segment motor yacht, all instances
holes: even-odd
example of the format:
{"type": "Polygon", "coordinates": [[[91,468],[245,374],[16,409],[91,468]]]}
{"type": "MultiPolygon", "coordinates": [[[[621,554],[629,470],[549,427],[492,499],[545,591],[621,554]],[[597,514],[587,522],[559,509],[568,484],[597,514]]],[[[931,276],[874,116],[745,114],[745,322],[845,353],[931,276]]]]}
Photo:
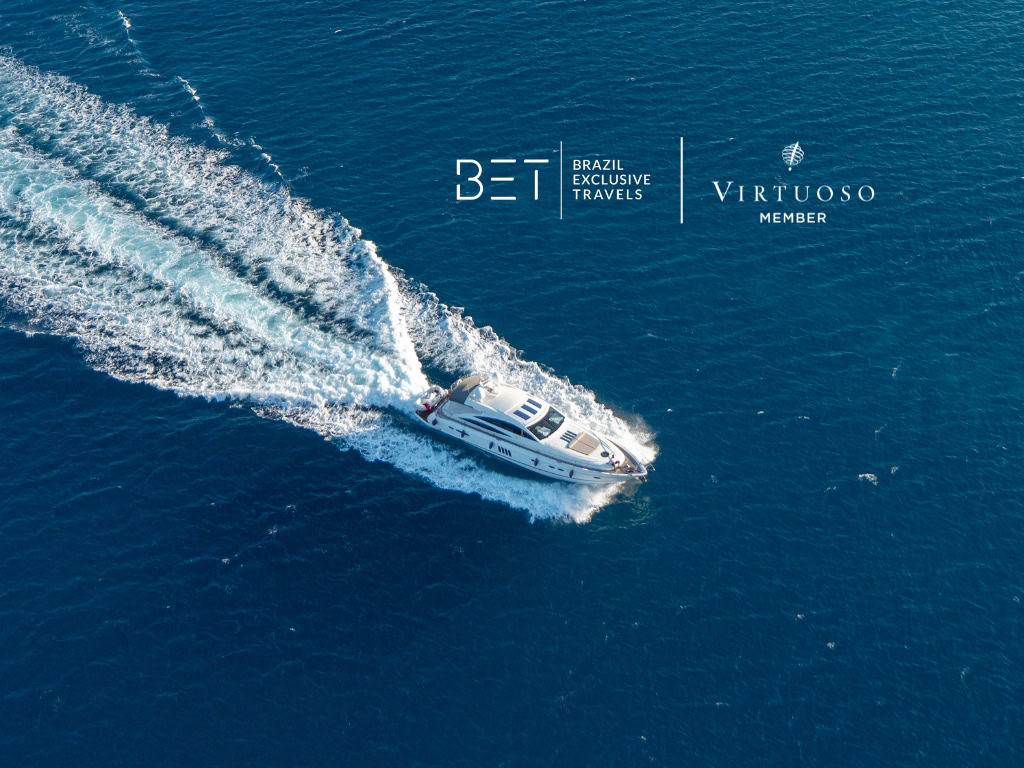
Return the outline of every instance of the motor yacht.
{"type": "Polygon", "coordinates": [[[489,455],[534,473],[566,482],[601,485],[633,480],[646,481],[648,468],[642,461],[608,437],[569,418],[543,399],[485,375],[470,375],[457,380],[447,390],[435,385],[417,399],[416,415],[430,428],[489,455]]]}

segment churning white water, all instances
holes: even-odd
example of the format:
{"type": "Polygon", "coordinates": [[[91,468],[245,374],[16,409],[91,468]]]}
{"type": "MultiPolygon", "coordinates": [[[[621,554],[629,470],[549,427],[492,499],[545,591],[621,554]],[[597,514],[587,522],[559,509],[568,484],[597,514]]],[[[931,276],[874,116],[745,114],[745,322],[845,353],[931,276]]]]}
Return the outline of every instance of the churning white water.
{"type": "Polygon", "coordinates": [[[475,494],[540,516],[586,520],[616,493],[508,475],[456,446],[437,441],[410,420],[413,397],[428,385],[420,361],[455,375],[488,370],[555,403],[650,460],[655,448],[585,390],[524,359],[489,328],[480,329],[420,285],[396,276],[354,226],[225,161],[227,155],[169,134],[166,128],[124,106],[107,103],[66,78],[45,74],[9,57],[0,57],[0,300],[31,327],[76,339],[91,365],[121,379],[148,383],[187,395],[244,402],[263,415],[312,429],[371,460],[382,461],[441,488],[475,494]]]}

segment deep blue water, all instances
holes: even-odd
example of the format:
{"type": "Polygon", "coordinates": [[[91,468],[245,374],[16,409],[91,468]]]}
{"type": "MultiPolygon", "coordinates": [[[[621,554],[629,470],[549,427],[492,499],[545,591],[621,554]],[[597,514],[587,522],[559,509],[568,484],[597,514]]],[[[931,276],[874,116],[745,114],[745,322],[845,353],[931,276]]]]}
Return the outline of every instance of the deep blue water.
{"type": "Polygon", "coordinates": [[[1024,75],[1024,11],[1010,3],[603,3],[126,3],[0,8],[0,529],[0,762],[12,765],[1019,765],[1024,744],[1022,342],[1024,338],[1024,75]],[[604,425],[658,453],[650,483],[607,499],[519,477],[417,432],[400,413],[420,374],[444,382],[481,364],[594,411],[604,425]],[[541,200],[455,202],[455,159],[518,156],[557,160],[560,141],[567,157],[615,157],[653,179],[642,201],[601,203],[541,200]],[[825,225],[759,224],[757,203],[719,202],[712,180],[740,184],[871,184],[873,201],[763,207],[828,212],[825,225]],[[686,136],[686,217],[678,223],[679,136],[686,136]],[[799,140],[805,160],[788,172],[778,153],[799,140]]]}

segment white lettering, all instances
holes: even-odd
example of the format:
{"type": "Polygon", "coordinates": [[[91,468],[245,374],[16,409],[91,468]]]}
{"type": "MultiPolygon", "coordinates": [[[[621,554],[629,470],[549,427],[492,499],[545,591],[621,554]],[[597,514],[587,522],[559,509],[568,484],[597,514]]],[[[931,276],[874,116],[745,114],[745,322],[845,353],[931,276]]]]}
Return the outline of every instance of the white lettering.
{"type": "Polygon", "coordinates": [[[472,159],[457,159],[457,175],[461,175],[463,163],[471,164],[476,166],[476,175],[470,177],[466,180],[477,184],[478,189],[475,195],[467,196],[462,194],[461,183],[457,183],[457,200],[474,200],[479,198],[484,191],[484,187],[480,179],[482,172],[482,167],[480,163],[472,159]]]}

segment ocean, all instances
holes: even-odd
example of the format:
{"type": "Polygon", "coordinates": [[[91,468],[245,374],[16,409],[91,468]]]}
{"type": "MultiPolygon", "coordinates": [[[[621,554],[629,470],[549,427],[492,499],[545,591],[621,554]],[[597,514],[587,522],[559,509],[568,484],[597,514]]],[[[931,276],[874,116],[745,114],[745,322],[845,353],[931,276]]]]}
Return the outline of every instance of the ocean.
{"type": "Polygon", "coordinates": [[[1024,9],[1013,3],[642,2],[364,3],[131,1],[0,5],[0,536],[0,763],[7,765],[503,765],[1019,765],[1024,744],[1024,490],[1020,348],[1024,339],[1024,73],[1024,9]],[[539,394],[654,462],[649,483],[600,491],[533,478],[431,435],[408,418],[417,392],[483,370],[539,394]]]}

